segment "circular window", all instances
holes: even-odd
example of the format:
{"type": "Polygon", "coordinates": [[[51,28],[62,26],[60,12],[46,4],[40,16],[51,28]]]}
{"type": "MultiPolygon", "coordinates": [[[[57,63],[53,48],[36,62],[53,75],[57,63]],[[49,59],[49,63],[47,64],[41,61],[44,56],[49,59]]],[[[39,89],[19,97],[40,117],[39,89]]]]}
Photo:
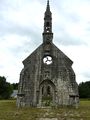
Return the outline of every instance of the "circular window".
{"type": "Polygon", "coordinates": [[[50,56],[46,56],[43,58],[43,62],[48,65],[52,64],[52,57],[50,56]]]}

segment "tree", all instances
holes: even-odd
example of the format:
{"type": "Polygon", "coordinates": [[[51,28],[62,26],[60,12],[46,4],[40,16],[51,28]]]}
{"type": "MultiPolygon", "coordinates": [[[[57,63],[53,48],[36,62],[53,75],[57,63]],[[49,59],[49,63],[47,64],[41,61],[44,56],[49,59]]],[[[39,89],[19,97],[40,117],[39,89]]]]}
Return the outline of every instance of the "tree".
{"type": "Polygon", "coordinates": [[[7,82],[6,83],[6,78],[5,77],[1,77],[0,75],[0,99],[6,99],[10,98],[11,93],[12,95],[13,89],[13,88],[11,84],[7,82]]]}
{"type": "Polygon", "coordinates": [[[17,90],[18,88],[18,83],[13,83],[12,85],[14,90],[17,90]]]}
{"type": "Polygon", "coordinates": [[[79,84],[79,92],[80,98],[90,98],[90,81],[86,81],[88,82],[83,82],[79,84]]]}

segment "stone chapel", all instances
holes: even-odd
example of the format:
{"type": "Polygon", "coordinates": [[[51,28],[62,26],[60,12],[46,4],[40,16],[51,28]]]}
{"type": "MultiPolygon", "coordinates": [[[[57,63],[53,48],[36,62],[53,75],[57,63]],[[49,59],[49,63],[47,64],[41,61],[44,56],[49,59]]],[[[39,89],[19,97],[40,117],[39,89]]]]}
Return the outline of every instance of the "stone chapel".
{"type": "Polygon", "coordinates": [[[50,10],[49,0],[47,0],[47,4],[46,9],[44,16],[44,29],[42,35],[43,42],[42,43],[37,49],[26,58],[23,62],[24,67],[21,72],[20,74],[20,78],[18,90],[17,101],[17,105],[18,107],[31,106],[37,107],[48,106],[74,106],[78,105],[79,101],[78,86],[75,79],[75,74],[72,68],[73,61],[67,56],[59,49],[57,48],[53,42],[52,22],[52,14],[50,10]]]}

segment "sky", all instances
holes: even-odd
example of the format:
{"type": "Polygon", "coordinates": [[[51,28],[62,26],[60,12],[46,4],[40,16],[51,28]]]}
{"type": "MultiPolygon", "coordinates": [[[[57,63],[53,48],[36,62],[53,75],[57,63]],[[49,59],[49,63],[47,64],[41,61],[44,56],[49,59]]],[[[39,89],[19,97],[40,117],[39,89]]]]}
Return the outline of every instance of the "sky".
{"type": "MultiPolygon", "coordinates": [[[[19,82],[19,74],[23,67],[22,61],[27,57],[43,42],[42,37],[43,28],[44,22],[43,17],[44,19],[44,13],[46,9],[46,6],[47,0],[0,0],[0,76],[5,76],[8,82],[12,83],[16,83],[19,82]]],[[[53,42],[57,47],[61,50],[74,62],[72,66],[74,70],[76,75],[76,79],[77,83],[85,82],[86,81],[90,81],[90,0],[50,0],[50,7],[52,14],[52,27],[54,35],[53,42]]]]}

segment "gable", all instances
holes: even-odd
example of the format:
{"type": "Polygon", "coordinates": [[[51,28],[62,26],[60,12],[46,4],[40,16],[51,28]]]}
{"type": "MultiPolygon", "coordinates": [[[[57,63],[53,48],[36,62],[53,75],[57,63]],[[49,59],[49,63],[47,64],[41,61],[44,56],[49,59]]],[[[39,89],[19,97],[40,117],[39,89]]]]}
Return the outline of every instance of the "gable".
{"type": "MultiPolygon", "coordinates": [[[[37,62],[36,61],[37,56],[42,56],[43,58],[42,54],[43,55],[42,53],[46,52],[44,50],[44,48],[48,50],[49,50],[49,47],[46,47],[50,45],[48,45],[45,47],[45,44],[41,44],[38,48],[29,55],[23,62],[24,66],[25,65],[31,64],[31,60],[33,62],[37,62]],[[44,47],[43,48],[43,46],[44,46],[44,47]]],[[[67,66],[71,66],[73,63],[73,61],[66,55],[57,47],[56,48],[55,44],[51,43],[50,46],[51,48],[50,47],[51,51],[52,53],[53,51],[53,55],[57,58],[62,60],[67,66]]],[[[34,64],[35,63],[33,63],[33,64],[34,64]]]]}
{"type": "Polygon", "coordinates": [[[37,55],[41,54],[39,53],[42,52],[42,47],[43,49],[42,44],[37,48],[24,60],[23,61],[24,66],[25,65],[30,63],[31,59],[33,61],[35,59],[36,55],[37,55]]]}
{"type": "Polygon", "coordinates": [[[73,63],[73,61],[64,53],[56,46],[54,46],[56,45],[52,43],[53,49],[55,51],[55,55],[64,61],[65,61],[65,63],[69,66],[70,64],[70,67],[73,63]]]}

